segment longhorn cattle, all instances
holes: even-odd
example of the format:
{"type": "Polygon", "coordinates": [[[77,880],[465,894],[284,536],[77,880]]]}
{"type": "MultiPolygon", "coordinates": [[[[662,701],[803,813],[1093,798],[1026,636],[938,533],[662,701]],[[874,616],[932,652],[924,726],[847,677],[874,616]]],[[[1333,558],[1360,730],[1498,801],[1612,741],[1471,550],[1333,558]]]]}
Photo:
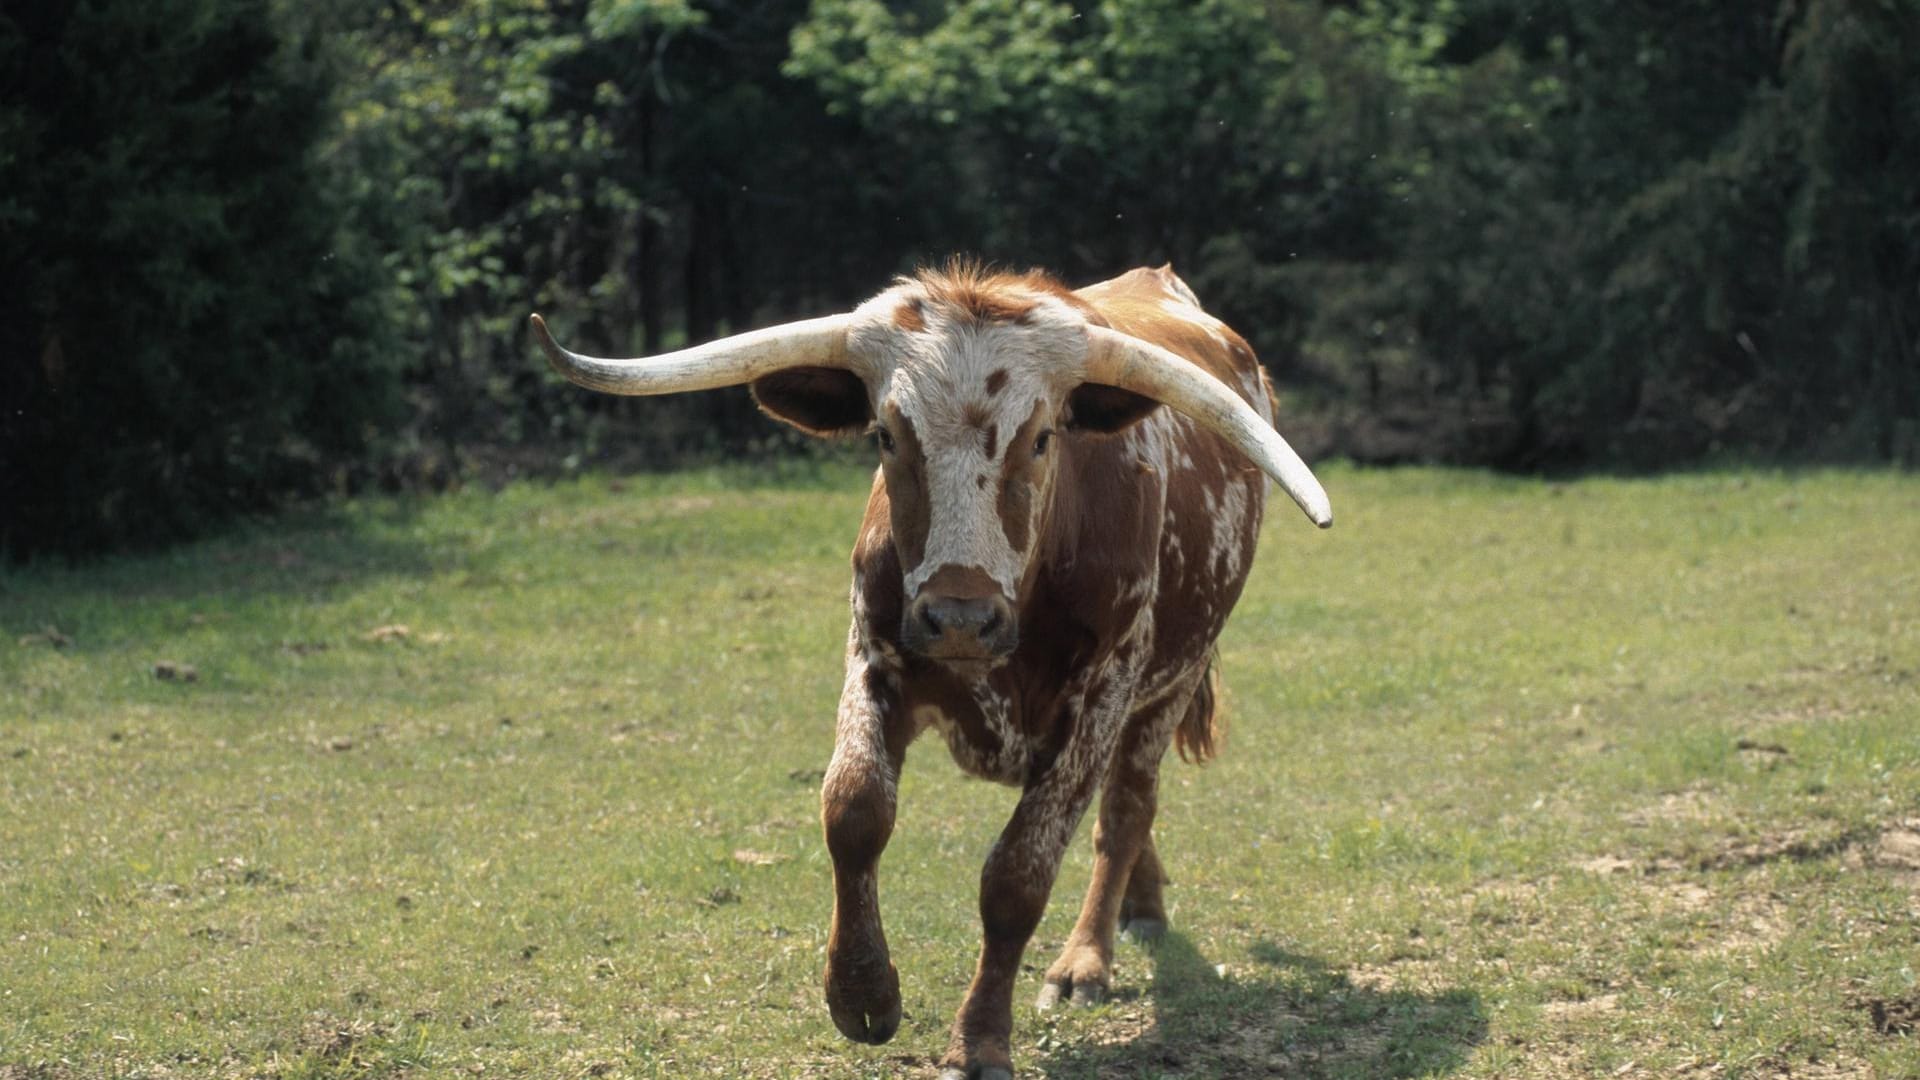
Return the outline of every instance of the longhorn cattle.
{"type": "Polygon", "coordinates": [[[895,822],[896,787],[908,743],[931,729],[966,773],[1016,786],[1019,802],[981,870],[979,906],[985,941],[941,1065],[943,1080],[1009,1079],[1013,984],[1072,832],[1099,790],[1093,877],[1071,936],[1047,971],[1037,1005],[1099,1002],[1107,990],[1116,929],[1147,939],[1165,930],[1164,877],[1151,834],[1160,764],[1170,744],[1202,760],[1213,751],[1215,642],[1252,565],[1269,474],[1317,525],[1332,522],[1325,491],[1273,427],[1271,391],[1247,342],[1204,310],[1172,268],[1142,269],[1073,292],[1041,272],[1013,275],[957,264],[905,278],[850,313],[765,329],[651,359],[600,360],[557,347],[536,314],[532,328],[556,370],[579,385],[620,394],[655,394],[748,383],[762,410],[814,436],[872,433],[880,459],[853,555],[852,612],[834,751],[822,783],[822,818],[835,881],[824,993],[833,1022],[850,1040],[885,1043],[901,1021],[901,1000],[879,909],[878,864],[895,822]]]}

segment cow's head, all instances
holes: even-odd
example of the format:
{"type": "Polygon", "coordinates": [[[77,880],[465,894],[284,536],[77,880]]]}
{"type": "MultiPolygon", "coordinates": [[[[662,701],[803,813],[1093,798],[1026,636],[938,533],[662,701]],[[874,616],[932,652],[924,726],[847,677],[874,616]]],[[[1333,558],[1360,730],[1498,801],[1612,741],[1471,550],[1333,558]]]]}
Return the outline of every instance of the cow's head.
{"type": "Polygon", "coordinates": [[[958,268],[908,277],[848,314],[773,327],[652,359],[604,360],[572,354],[554,344],[536,315],[534,329],[556,369],[575,383],[615,393],[654,394],[749,383],[763,410],[811,435],[873,434],[889,499],[893,539],[904,573],[903,645],[924,656],[955,661],[984,661],[1010,652],[1017,642],[1017,608],[1050,518],[1063,434],[1072,431],[1114,433],[1166,403],[1229,440],[1277,480],[1318,525],[1331,521],[1326,496],[1307,468],[1265,420],[1230,389],[1175,353],[1114,331],[1086,304],[1045,275],[994,275],[958,268]]]}

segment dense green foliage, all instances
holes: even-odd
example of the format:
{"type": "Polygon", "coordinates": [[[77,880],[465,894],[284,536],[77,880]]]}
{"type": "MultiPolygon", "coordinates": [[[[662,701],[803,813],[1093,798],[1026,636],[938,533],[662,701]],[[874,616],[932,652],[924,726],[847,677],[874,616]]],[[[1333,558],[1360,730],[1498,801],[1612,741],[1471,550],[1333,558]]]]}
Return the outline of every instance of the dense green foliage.
{"type": "Polygon", "coordinates": [[[263,10],[266,0],[61,0],[0,20],[0,208],[6,293],[29,317],[7,321],[5,436],[10,501],[41,508],[6,534],[13,549],[125,537],[127,521],[154,513],[166,523],[314,479],[375,422],[383,464],[349,473],[428,482],[595,459],[648,464],[745,448],[779,435],[736,391],[649,402],[596,400],[554,383],[528,348],[520,320],[537,306],[588,351],[641,352],[853,303],[912,265],[962,251],[1083,281],[1170,259],[1213,309],[1249,335],[1288,391],[1309,453],[1537,465],[1678,463],[1723,449],[1769,456],[1915,461],[1920,410],[1920,0],[1613,0],[1573,6],[1530,0],[355,0],[263,10]],[[410,404],[399,423],[368,407],[396,388],[410,404]],[[218,341],[262,351],[244,365],[218,341]]]}
{"type": "Polygon", "coordinates": [[[1912,427],[1920,415],[1920,135],[1920,8],[1910,0],[1550,4],[1492,0],[1464,11],[1447,49],[1465,58],[1455,70],[1493,74],[1493,98],[1527,103],[1490,146],[1475,130],[1438,131],[1436,183],[1419,188],[1403,266],[1417,358],[1435,371],[1497,392],[1521,430],[1517,455],[1625,458],[1652,464],[1688,457],[1721,442],[1772,452],[1818,451],[1860,458],[1913,457],[1912,427]]]}
{"type": "Polygon", "coordinates": [[[311,52],[285,40],[264,0],[102,0],[9,5],[0,18],[0,293],[8,310],[0,329],[0,550],[79,549],[170,539],[289,490],[319,487],[325,468],[360,450],[393,396],[383,272],[365,237],[350,231],[314,155],[330,124],[328,76],[311,52]]]}

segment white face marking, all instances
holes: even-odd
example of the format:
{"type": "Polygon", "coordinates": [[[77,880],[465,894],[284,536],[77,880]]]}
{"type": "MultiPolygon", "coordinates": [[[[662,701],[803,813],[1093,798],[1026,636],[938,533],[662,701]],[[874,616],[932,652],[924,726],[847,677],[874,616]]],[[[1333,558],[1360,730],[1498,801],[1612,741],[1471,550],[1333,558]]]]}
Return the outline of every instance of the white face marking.
{"type": "MultiPolygon", "coordinates": [[[[1018,322],[976,323],[931,301],[918,304],[923,327],[912,331],[894,325],[894,312],[925,293],[919,285],[908,282],[862,305],[849,338],[849,352],[865,359],[877,374],[870,382],[877,417],[896,409],[911,425],[923,457],[928,525],[923,558],[906,572],[905,587],[910,598],[941,568],[949,565],[982,570],[1010,598],[1015,596],[1033,547],[1034,522],[1027,522],[1027,544],[1016,550],[1001,519],[998,504],[1006,456],[1031,450],[1013,443],[1037,407],[1048,430],[1067,390],[1076,384],[1086,351],[1085,318],[1059,298],[1035,293],[1036,306],[1018,322]]],[[[1031,504],[1036,515],[1051,487],[1037,484],[1031,504]]]]}

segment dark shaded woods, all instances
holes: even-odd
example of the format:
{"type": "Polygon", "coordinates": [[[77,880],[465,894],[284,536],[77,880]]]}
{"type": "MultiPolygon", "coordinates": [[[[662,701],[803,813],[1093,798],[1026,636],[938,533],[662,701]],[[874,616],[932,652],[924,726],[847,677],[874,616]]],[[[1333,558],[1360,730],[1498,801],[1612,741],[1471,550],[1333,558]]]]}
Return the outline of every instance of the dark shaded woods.
{"type": "Polygon", "coordinates": [[[736,391],[657,401],[610,401],[555,385],[525,341],[522,318],[537,306],[581,349],[635,354],[851,305],[912,265],[962,251],[1087,282],[1135,265],[1172,261],[1212,309],[1251,337],[1285,392],[1303,450],[1379,461],[1434,460],[1518,468],[1661,467],[1713,456],[1915,464],[1920,402],[1920,0],[1612,1],[1572,5],[1523,0],[1106,0],[1101,4],[850,0],[348,0],[321,6],[255,0],[47,0],[0,9],[0,548],[15,557],[163,543],[293,495],[377,487],[434,487],[604,463],[627,468],[796,449],[736,391]]]}

